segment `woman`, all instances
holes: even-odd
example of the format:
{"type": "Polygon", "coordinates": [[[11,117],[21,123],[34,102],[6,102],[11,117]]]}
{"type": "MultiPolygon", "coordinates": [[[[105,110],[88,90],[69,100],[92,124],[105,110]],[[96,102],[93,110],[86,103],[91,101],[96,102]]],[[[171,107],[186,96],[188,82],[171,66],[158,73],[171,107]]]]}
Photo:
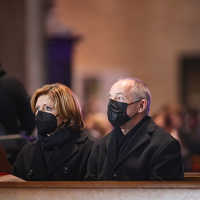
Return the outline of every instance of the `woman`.
{"type": "Polygon", "coordinates": [[[32,97],[31,102],[32,111],[34,111],[38,133],[38,140],[34,143],[26,145],[18,155],[14,168],[14,175],[15,175],[26,180],[79,180],[83,180],[86,171],[86,167],[88,158],[92,144],[85,133],[83,133],[84,124],[81,113],[78,101],[72,92],[67,86],[57,83],[56,84],[44,85],[41,89],[36,90],[32,97]]]}

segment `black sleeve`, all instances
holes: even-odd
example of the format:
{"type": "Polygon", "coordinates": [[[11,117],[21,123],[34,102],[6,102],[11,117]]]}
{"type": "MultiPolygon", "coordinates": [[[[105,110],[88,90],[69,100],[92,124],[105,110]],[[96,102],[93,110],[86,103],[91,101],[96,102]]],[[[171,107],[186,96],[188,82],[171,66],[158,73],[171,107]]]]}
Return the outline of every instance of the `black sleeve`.
{"type": "Polygon", "coordinates": [[[88,139],[86,143],[83,146],[81,150],[82,154],[81,158],[82,157],[80,164],[80,172],[81,176],[80,180],[85,180],[86,173],[87,171],[87,167],[88,161],[91,151],[93,143],[92,141],[88,139]]]}
{"type": "Polygon", "coordinates": [[[182,159],[180,150],[180,146],[178,142],[175,140],[174,140],[170,142],[156,151],[152,158],[150,167],[149,178],[151,180],[183,180],[184,178],[184,172],[182,159]]]}
{"type": "Polygon", "coordinates": [[[17,176],[18,177],[26,180],[27,178],[27,174],[29,171],[31,165],[33,154],[34,146],[30,143],[28,144],[26,144],[22,149],[18,155],[14,165],[13,168],[13,175],[17,176]]]}

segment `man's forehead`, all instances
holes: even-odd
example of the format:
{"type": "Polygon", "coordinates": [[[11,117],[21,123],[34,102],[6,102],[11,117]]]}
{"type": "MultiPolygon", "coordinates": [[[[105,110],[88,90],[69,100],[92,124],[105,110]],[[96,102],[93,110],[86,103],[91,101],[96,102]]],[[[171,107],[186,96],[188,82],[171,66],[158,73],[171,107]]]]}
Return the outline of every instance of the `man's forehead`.
{"type": "Polygon", "coordinates": [[[116,99],[120,98],[119,99],[124,101],[128,101],[132,99],[132,95],[130,94],[130,90],[126,87],[123,85],[113,85],[113,86],[110,90],[109,95],[111,99],[116,99]]]}
{"type": "Polygon", "coordinates": [[[130,86],[129,88],[126,82],[119,82],[115,83],[112,87],[111,86],[110,93],[117,94],[121,94],[122,95],[123,94],[127,95],[129,93],[130,89],[130,86]]]}

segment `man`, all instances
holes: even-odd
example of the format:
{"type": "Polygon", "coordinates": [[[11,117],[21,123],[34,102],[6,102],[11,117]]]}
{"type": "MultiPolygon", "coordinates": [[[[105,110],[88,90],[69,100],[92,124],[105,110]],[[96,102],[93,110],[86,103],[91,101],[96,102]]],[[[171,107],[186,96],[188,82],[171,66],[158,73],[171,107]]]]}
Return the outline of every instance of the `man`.
{"type": "Polygon", "coordinates": [[[184,175],[179,143],[166,132],[154,123],[148,115],[150,109],[151,95],[149,90],[142,81],[135,79],[123,79],[118,81],[111,87],[109,96],[108,111],[107,109],[108,119],[114,127],[112,131],[95,145],[89,159],[88,168],[86,179],[91,180],[122,180],[126,181],[131,180],[178,180],[183,179],[184,175]]]}

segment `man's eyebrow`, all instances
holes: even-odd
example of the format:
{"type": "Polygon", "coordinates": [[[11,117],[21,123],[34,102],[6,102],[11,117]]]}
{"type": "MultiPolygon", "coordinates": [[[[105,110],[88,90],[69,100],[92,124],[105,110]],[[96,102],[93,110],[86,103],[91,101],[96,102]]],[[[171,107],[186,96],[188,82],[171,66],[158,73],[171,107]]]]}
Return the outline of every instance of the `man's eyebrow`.
{"type": "Polygon", "coordinates": [[[121,96],[127,99],[129,99],[129,96],[124,94],[125,93],[119,92],[115,94],[117,95],[115,96],[121,96]]]}
{"type": "Polygon", "coordinates": [[[110,92],[109,95],[109,97],[117,96],[122,95],[122,96],[124,95],[120,92],[116,93],[110,92]]]}

